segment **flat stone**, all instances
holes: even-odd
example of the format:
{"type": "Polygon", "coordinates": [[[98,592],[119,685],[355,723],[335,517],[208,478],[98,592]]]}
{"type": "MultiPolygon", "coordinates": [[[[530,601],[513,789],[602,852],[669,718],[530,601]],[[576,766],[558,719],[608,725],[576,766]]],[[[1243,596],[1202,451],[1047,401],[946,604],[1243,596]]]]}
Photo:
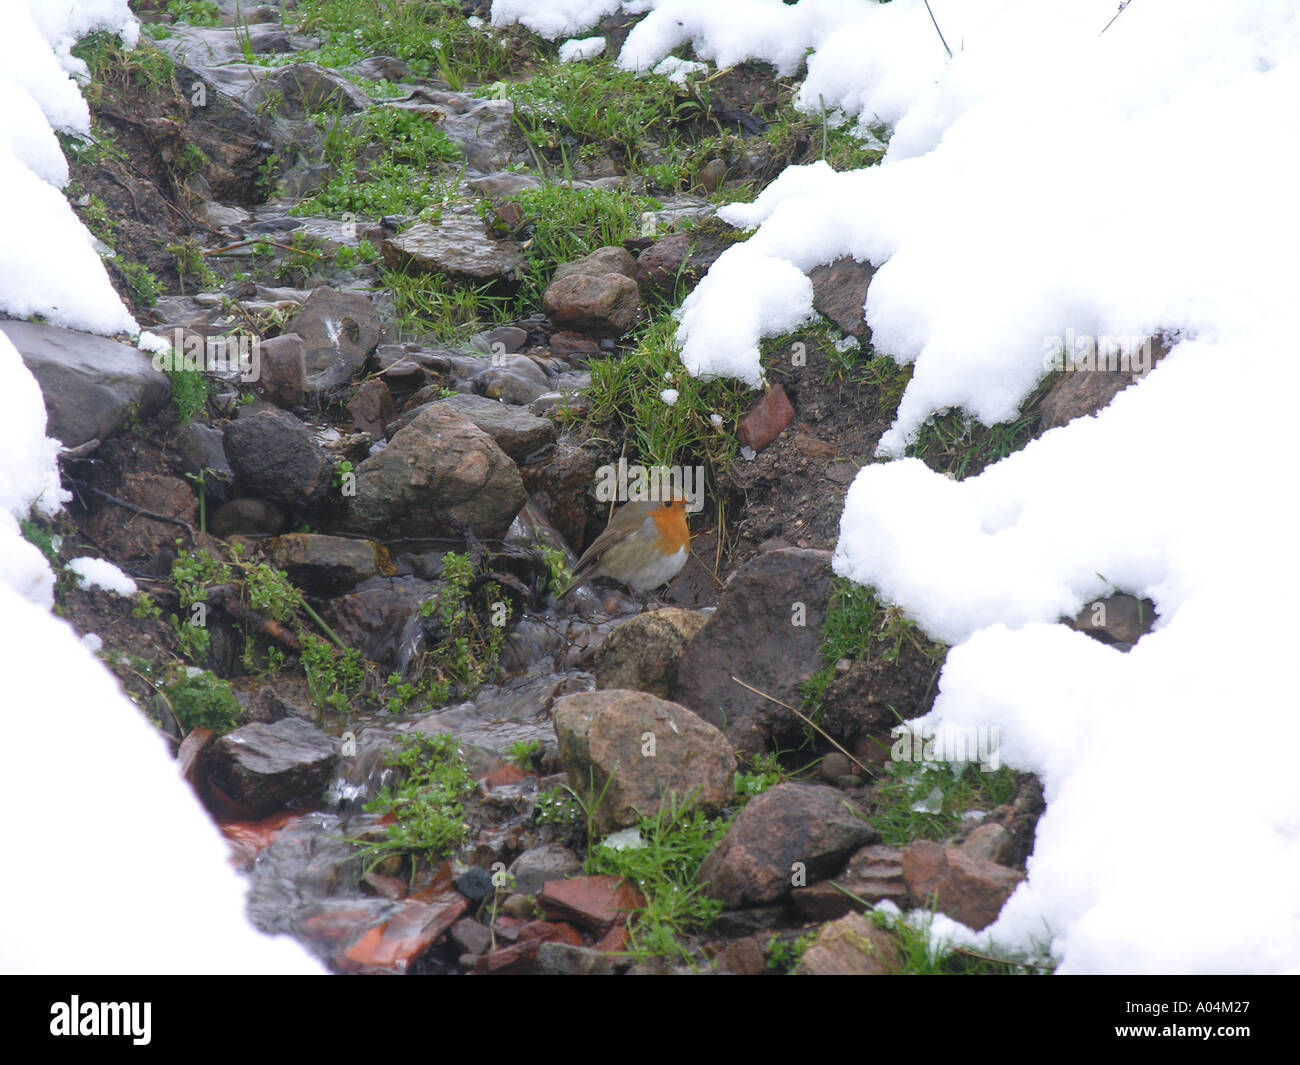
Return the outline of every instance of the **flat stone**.
{"type": "Polygon", "coordinates": [[[395,570],[387,549],[370,540],[315,534],[296,533],[275,538],[266,544],[266,550],[273,564],[286,572],[295,585],[317,594],[332,595],[377,575],[393,576],[395,570]]]}
{"type": "Polygon", "coordinates": [[[771,443],[793,420],[794,410],[781,384],[774,384],[767,393],[737,424],[736,436],[744,444],[759,452],[771,443]]]}
{"type": "Polygon", "coordinates": [[[519,247],[514,241],[493,239],[477,216],[445,215],[439,223],[417,223],[400,234],[384,240],[381,249],[386,263],[392,268],[421,273],[435,273],[470,282],[500,281],[515,282],[523,270],[523,256],[519,247]]]}
{"type": "Polygon", "coordinates": [[[94,439],[105,441],[134,415],[141,423],[160,410],[171,396],[171,385],[166,375],[154,367],[151,356],[133,347],[104,337],[48,325],[15,320],[0,320],[0,331],[8,337],[39,384],[46,407],[46,433],[70,449],[94,439]]]}
{"type": "Polygon", "coordinates": [[[867,917],[854,913],[823,926],[812,943],[804,953],[795,971],[796,975],[893,975],[902,972],[901,960],[890,933],[875,926],[867,917]]]}
{"type": "Polygon", "coordinates": [[[645,898],[628,880],[613,876],[595,876],[564,880],[553,880],[546,883],[538,900],[540,907],[547,913],[576,923],[602,936],[616,925],[626,924],[629,913],[645,905],[645,898]]]}
{"type": "Polygon", "coordinates": [[[314,798],[321,794],[331,779],[338,757],[333,741],[313,726],[294,718],[286,718],[269,724],[255,723],[243,726],[219,738],[210,748],[205,761],[209,781],[234,802],[253,811],[270,813],[295,800],[314,798]]]}
{"type": "Polygon", "coordinates": [[[1024,879],[1024,874],[987,860],[973,856],[961,850],[930,841],[919,841],[907,846],[902,855],[903,874],[912,896],[923,905],[933,898],[936,909],[976,931],[981,930],[994,922],[1008,898],[1024,879]]]}
{"type": "Polygon", "coordinates": [[[862,262],[846,257],[813,268],[809,273],[813,288],[814,309],[836,325],[847,334],[869,342],[870,331],[865,321],[864,310],[868,288],[876,270],[869,262],[862,262]]]}
{"type": "Polygon", "coordinates": [[[315,395],[344,386],[360,371],[378,343],[380,333],[378,315],[366,297],[358,293],[343,293],[323,286],[314,290],[288,325],[286,331],[298,334],[303,340],[307,393],[315,395]]]}
{"type": "Polygon", "coordinates": [[[707,618],[696,611],[668,608],[638,615],[617,625],[604,640],[592,657],[591,668],[595,674],[597,688],[639,690],[670,700],[675,697],[678,663],[690,641],[706,623],[707,618]]]}

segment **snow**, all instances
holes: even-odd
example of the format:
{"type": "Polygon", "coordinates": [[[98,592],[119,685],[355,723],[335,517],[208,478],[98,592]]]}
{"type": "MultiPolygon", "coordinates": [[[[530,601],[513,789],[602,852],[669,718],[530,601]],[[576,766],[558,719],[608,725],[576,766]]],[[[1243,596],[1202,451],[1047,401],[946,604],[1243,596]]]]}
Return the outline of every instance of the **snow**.
{"type": "Polygon", "coordinates": [[[90,130],[88,110],[70,74],[86,67],[67,52],[77,37],[100,27],[124,32],[124,39],[134,46],[139,27],[121,0],[25,0],[7,8],[5,54],[0,73],[0,200],[7,204],[4,239],[0,241],[0,311],[12,317],[43,316],[52,324],[104,333],[137,333],[139,328],[114,291],[91,237],[59,190],[68,182],[67,166],[54,131],[85,135],[90,130]]]}
{"type": "MultiPolygon", "coordinates": [[[[3,717],[12,763],[0,779],[0,801],[6,809],[31,811],[12,822],[8,848],[22,860],[5,879],[3,898],[10,919],[0,931],[0,971],[8,973],[319,973],[322,967],[294,942],[257,933],[244,918],[245,882],[231,869],[223,839],[178,772],[163,740],[68,624],[52,616],[54,578],[41,552],[20,535],[19,522],[33,512],[52,515],[66,499],[57,471],[58,442],[45,436],[46,414],[38,386],[9,339],[0,333],[0,454],[0,672],[4,677],[3,717]]],[[[5,58],[0,68],[0,198],[6,206],[4,239],[0,241],[0,309],[12,315],[44,314],[55,323],[104,332],[137,330],[110,286],[85,232],[57,188],[67,176],[48,123],[64,129],[86,129],[85,105],[64,70],[74,65],[66,51],[78,35],[99,26],[126,28],[130,43],[138,29],[123,0],[30,0],[7,8],[5,58]]],[[[106,562],[82,558],[77,568],[124,591],[132,582],[106,562]]]]}
{"type": "Polygon", "coordinates": [[[107,560],[86,556],[71,559],[67,564],[66,568],[81,577],[85,585],[104,589],[121,596],[134,596],[138,590],[134,581],[115,565],[107,560]]]}
{"type": "Polygon", "coordinates": [[[491,11],[491,25],[498,27],[518,23],[549,39],[555,39],[562,36],[569,37],[596,24],[604,16],[618,11],[621,5],[619,0],[547,0],[543,3],[536,0],[493,0],[491,11]]]}
{"type": "Polygon", "coordinates": [[[595,58],[604,53],[607,43],[602,35],[583,39],[571,39],[560,45],[559,52],[559,58],[561,62],[583,61],[595,58]]]}
{"type": "Polygon", "coordinates": [[[684,60],[675,56],[667,56],[654,67],[652,72],[666,77],[675,84],[684,85],[689,76],[706,72],[708,68],[706,64],[684,60]]]}
{"type": "Polygon", "coordinates": [[[811,316],[810,268],[848,255],[877,267],[865,308],[876,350],[915,369],[881,456],[897,458],[932,412],[957,407],[988,424],[1013,417],[1063,338],[1122,338],[1123,348],[1160,333],[1172,339],[1170,354],[1101,413],[1052,430],[979,476],[955,483],[908,458],[865,466],[847,496],[834,568],[903,607],[929,634],[952,644],[926,728],[999,727],[1002,761],[1041,776],[1048,801],[1024,882],[994,925],[979,936],[943,918],[935,927],[986,949],[1031,951],[1048,943],[1061,972],[1281,972],[1300,968],[1300,900],[1286,887],[1300,880],[1300,802],[1287,763],[1300,744],[1300,715],[1290,674],[1290,606],[1299,593],[1290,421],[1272,407],[1300,386],[1291,321],[1300,212],[1292,185],[1300,166],[1293,105],[1300,96],[1300,10],[1285,1],[1143,0],[1116,16],[1115,0],[980,0],[932,6],[953,56],[948,58],[921,0],[889,3],[661,0],[627,38],[619,65],[643,71],[684,46],[722,66],[753,57],[791,72],[812,49],[797,104],[810,113],[892,131],[881,166],[842,174],[821,163],[788,169],[754,201],[719,212],[754,234],[725,252],[683,306],[678,337],[687,371],[762,383],[758,339],[790,330],[811,316]],[[1155,600],[1159,624],[1126,655],[1056,623],[1114,588],[1155,600]],[[1216,871],[1227,867],[1241,888],[1228,898],[1216,871]]]}

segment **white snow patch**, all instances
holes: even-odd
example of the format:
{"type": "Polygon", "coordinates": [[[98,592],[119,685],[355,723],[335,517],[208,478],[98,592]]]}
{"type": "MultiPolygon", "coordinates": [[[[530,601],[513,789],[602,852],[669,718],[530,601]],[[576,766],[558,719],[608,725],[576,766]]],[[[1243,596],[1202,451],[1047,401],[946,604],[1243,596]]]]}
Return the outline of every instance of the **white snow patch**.
{"type": "Polygon", "coordinates": [[[583,39],[570,39],[559,46],[559,60],[564,63],[589,60],[597,57],[604,53],[606,46],[606,40],[602,35],[583,39]]]}
{"type": "Polygon", "coordinates": [[[138,590],[135,582],[115,565],[107,560],[86,556],[82,556],[68,561],[66,568],[79,576],[87,586],[101,588],[121,596],[133,596],[138,590]]]}

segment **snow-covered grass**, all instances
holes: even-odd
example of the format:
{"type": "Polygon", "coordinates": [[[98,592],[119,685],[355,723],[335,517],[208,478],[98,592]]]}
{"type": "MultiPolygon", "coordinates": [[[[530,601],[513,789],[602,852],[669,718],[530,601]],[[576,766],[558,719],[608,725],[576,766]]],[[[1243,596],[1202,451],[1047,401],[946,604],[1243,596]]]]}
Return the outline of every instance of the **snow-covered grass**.
{"type": "MultiPolygon", "coordinates": [[[[33,510],[49,514],[64,501],[56,464],[58,442],[45,437],[45,412],[39,387],[9,340],[0,333],[0,454],[0,663],[4,728],[11,764],[0,784],[4,808],[25,812],[13,820],[5,846],[17,859],[2,889],[8,919],[0,933],[0,971],[11,973],[321,972],[321,967],[290,939],[263,936],[244,917],[245,882],[230,868],[225,843],[177,771],[161,737],[122,694],[115,679],[65,623],[51,616],[54,578],[42,553],[20,536],[19,522],[33,510]]],[[[52,129],[86,132],[87,108],[67,72],[78,67],[67,51],[78,37],[99,27],[117,31],[132,45],[139,29],[123,0],[23,0],[7,6],[0,76],[0,203],[4,203],[5,231],[0,243],[0,311],[17,317],[40,313],[56,324],[109,333],[137,328],[113,290],[88,235],[59,191],[68,173],[52,129]]],[[[85,559],[80,569],[99,581],[112,566],[85,559]]],[[[117,572],[119,591],[131,582],[117,572]]]]}
{"type": "MultiPolygon", "coordinates": [[[[1171,354],[1100,414],[1051,431],[1019,452],[958,484],[908,459],[865,467],[848,495],[834,568],[903,607],[929,634],[952,644],[929,725],[999,726],[1004,763],[1040,774],[1048,801],[1025,882],[978,944],[1017,951],[1050,939],[1061,972],[1295,970],[1300,957],[1300,801],[1286,764],[1300,746],[1300,702],[1289,674],[1289,613],[1300,587],[1294,548],[1293,460],[1288,419],[1269,405],[1300,385],[1290,320],[1296,273],[1289,263],[1300,236],[1294,103],[1300,96],[1300,10],[1283,0],[1140,0],[1116,16],[1115,0],[931,2],[951,59],[921,0],[805,0],[791,7],[774,0],[646,0],[618,63],[644,71],[684,45],[721,66],[754,57],[791,73],[811,49],[799,106],[893,129],[882,166],[839,175],[823,164],[788,169],[752,203],[723,208],[724,218],[757,232],[724,253],[684,305],[678,337],[687,370],[760,382],[759,337],[788,331],[812,315],[808,269],[846,255],[878,265],[865,308],[877,350],[915,368],[882,452],[896,457],[934,411],[959,406],[986,424],[1013,417],[1063,337],[1173,337],[1171,354]],[[1054,623],[1112,587],[1155,600],[1157,628],[1126,655],[1054,623]],[[1249,892],[1226,898],[1217,871],[1227,867],[1249,892]]],[[[581,32],[579,3],[525,4],[538,32],[581,32]]],[[[522,6],[497,2],[498,23],[522,6]]]]}

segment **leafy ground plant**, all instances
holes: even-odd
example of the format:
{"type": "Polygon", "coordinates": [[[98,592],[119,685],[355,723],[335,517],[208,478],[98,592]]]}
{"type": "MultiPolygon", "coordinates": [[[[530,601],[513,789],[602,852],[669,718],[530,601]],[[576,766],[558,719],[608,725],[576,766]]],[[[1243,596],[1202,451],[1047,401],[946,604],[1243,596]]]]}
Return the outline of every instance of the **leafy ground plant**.
{"type": "Polygon", "coordinates": [[[430,734],[418,732],[408,736],[399,749],[390,755],[387,764],[400,772],[400,783],[385,786],[375,798],[364,806],[366,812],[396,817],[396,822],[387,826],[383,838],[362,844],[358,852],[368,871],[390,855],[403,855],[411,864],[412,877],[421,862],[432,864],[449,854],[467,835],[463,819],[463,800],[474,790],[474,782],[460,754],[455,738],[447,733],[430,734]]]}

